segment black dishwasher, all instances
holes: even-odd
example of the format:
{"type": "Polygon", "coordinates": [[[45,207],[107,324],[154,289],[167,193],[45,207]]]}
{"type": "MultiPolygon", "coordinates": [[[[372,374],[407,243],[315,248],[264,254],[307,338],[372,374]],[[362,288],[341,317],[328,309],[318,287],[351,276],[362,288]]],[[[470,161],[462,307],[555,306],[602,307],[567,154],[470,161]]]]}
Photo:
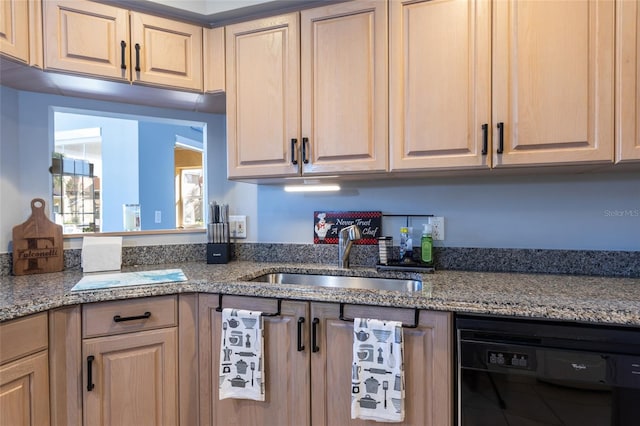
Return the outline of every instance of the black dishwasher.
{"type": "Polygon", "coordinates": [[[640,328],[593,326],[587,324],[466,315],[457,315],[456,320],[457,346],[457,409],[458,426],[518,426],[541,425],[618,426],[640,425],[640,328]]]}

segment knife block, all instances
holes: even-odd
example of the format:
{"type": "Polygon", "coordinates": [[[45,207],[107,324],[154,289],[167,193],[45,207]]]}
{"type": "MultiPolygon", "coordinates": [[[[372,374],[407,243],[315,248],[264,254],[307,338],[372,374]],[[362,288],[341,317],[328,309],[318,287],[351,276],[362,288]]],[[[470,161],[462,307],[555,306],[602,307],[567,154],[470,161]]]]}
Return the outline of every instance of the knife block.
{"type": "Polygon", "coordinates": [[[225,264],[229,262],[230,256],[230,243],[207,243],[207,264],[225,264]]]}

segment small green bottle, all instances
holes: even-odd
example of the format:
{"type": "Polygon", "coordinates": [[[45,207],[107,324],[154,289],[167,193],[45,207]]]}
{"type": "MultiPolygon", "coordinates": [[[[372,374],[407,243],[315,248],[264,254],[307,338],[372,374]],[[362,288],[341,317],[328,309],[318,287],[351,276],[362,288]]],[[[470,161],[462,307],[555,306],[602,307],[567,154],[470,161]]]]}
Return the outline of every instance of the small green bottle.
{"type": "Polygon", "coordinates": [[[433,255],[432,251],[433,247],[432,232],[432,226],[429,224],[423,224],[423,231],[421,239],[421,259],[423,263],[429,264],[433,264],[433,255]]]}

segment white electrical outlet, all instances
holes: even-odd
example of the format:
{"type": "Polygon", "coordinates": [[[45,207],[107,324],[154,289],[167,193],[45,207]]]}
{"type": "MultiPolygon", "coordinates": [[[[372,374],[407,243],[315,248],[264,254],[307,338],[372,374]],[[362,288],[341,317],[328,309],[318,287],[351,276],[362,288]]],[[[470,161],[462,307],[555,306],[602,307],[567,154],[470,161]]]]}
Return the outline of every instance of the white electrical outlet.
{"type": "Polygon", "coordinates": [[[230,236],[233,238],[247,238],[246,219],[246,215],[229,215],[229,222],[230,236]]]}
{"type": "Polygon", "coordinates": [[[432,228],[432,239],[435,240],[441,241],[445,239],[445,230],[444,217],[430,217],[429,222],[432,228]]]}
{"type": "Polygon", "coordinates": [[[155,223],[161,223],[161,211],[155,211],[155,223]]]}

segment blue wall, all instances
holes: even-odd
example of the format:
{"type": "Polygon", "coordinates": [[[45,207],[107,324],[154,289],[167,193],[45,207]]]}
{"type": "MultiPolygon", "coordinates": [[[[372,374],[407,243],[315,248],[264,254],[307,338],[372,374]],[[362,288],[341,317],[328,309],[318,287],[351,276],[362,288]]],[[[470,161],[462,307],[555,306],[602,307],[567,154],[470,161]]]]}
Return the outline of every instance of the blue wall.
{"type": "Polygon", "coordinates": [[[0,218],[0,253],[9,251],[9,242],[12,238],[12,228],[28,219],[29,211],[19,208],[22,201],[20,183],[20,151],[20,137],[19,133],[20,125],[18,103],[19,97],[17,91],[0,87],[0,218]]]}
{"type": "MultiPolygon", "coordinates": [[[[431,213],[445,217],[446,240],[441,245],[455,247],[626,250],[640,251],[640,169],[621,172],[617,166],[573,175],[570,169],[552,174],[541,174],[539,169],[530,169],[522,177],[495,171],[472,177],[375,180],[345,183],[346,189],[337,195],[309,195],[284,193],[280,186],[257,185],[228,181],[226,175],[225,116],[113,103],[1,89],[2,101],[1,121],[0,224],[2,248],[8,247],[12,227],[26,219],[29,213],[29,201],[37,196],[48,199],[51,185],[48,170],[50,163],[50,109],[59,106],[187,120],[207,124],[206,181],[208,198],[231,204],[231,214],[247,214],[248,242],[312,243],[313,210],[380,210],[386,213],[431,213]]],[[[400,224],[387,221],[383,224],[385,234],[395,235],[400,224]]],[[[189,241],[185,235],[171,242],[189,241]]],[[[198,241],[205,242],[206,238],[203,233],[198,241]]]]}
{"type": "MultiPolygon", "coordinates": [[[[388,214],[432,214],[445,217],[445,241],[433,244],[454,247],[573,249],[614,250],[640,251],[640,173],[533,174],[522,176],[514,176],[494,171],[483,176],[459,178],[429,178],[405,180],[371,180],[364,182],[345,182],[343,191],[336,195],[321,195],[286,193],[276,186],[261,186],[257,191],[257,202],[260,207],[257,228],[259,241],[279,241],[285,238],[295,241],[312,242],[313,212],[325,210],[379,210],[388,214]]],[[[404,223],[404,219],[383,219],[383,233],[394,237],[396,246],[400,228],[404,223]]],[[[414,242],[419,240],[422,218],[415,218],[413,222],[414,230],[414,242]]]]}

